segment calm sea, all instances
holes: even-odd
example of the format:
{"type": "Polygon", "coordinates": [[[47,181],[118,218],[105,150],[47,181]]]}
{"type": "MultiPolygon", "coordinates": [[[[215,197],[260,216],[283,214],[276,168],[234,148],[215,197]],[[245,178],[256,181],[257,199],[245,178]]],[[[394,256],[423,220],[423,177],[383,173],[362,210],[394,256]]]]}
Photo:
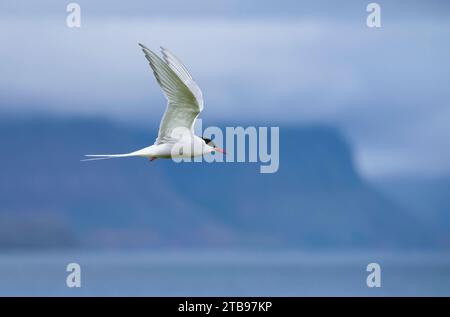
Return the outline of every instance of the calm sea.
{"type": "Polygon", "coordinates": [[[90,296],[94,295],[109,296],[349,296],[450,296],[450,258],[449,254],[341,253],[258,252],[198,252],[194,251],[148,252],[78,252],[52,253],[33,252],[23,253],[0,253],[0,296],[90,296]],[[66,265],[75,262],[81,266],[81,288],[67,288],[66,283],[66,265]],[[367,265],[372,262],[379,263],[381,270],[381,288],[369,288],[365,282],[369,273],[366,269],[367,265]]]}

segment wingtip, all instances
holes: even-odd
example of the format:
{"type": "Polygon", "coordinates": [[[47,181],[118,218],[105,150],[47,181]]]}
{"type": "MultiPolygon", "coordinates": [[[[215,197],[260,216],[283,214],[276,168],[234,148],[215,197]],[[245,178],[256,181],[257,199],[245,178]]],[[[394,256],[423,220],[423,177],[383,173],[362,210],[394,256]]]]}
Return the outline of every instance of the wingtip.
{"type": "Polygon", "coordinates": [[[162,54],[166,56],[171,55],[173,55],[173,53],[171,53],[171,51],[166,48],[162,46],[160,46],[160,50],[162,54]]]}
{"type": "Polygon", "coordinates": [[[138,42],[138,45],[144,50],[150,50],[143,44],[138,42]]]}

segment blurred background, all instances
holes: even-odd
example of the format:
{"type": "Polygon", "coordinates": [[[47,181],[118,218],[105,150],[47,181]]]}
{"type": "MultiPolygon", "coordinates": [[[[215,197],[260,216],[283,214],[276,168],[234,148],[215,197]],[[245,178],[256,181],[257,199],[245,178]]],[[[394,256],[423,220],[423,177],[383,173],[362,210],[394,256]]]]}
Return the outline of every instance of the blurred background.
{"type": "Polygon", "coordinates": [[[450,4],[445,1],[377,1],[381,7],[381,28],[369,28],[366,23],[368,1],[193,1],[77,1],[81,8],[81,28],[68,28],[66,2],[45,0],[37,2],[2,0],[0,7],[0,295],[450,295],[450,89],[450,4]],[[203,126],[280,126],[280,170],[274,174],[260,174],[256,163],[178,164],[166,159],[149,162],[139,159],[79,162],[85,153],[125,153],[153,143],[166,102],[138,45],[138,41],[157,51],[160,45],[168,48],[183,61],[204,93],[203,126]],[[68,289],[65,285],[65,264],[79,262],[84,273],[82,289],[68,289]],[[383,285],[379,290],[366,287],[366,264],[379,262],[383,270],[383,285]]]}

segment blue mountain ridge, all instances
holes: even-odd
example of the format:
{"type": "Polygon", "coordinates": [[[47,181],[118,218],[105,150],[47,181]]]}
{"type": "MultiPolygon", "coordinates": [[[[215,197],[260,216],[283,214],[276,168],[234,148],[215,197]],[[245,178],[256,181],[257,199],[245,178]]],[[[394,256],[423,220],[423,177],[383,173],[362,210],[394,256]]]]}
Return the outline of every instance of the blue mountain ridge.
{"type": "Polygon", "coordinates": [[[28,247],[41,248],[70,247],[107,248],[211,247],[332,249],[371,248],[431,248],[439,246],[433,238],[432,229],[421,223],[418,217],[382,194],[359,176],[354,166],[351,147],[337,128],[321,125],[280,127],[280,169],[274,174],[259,174],[259,163],[179,163],[160,159],[150,163],[142,158],[119,159],[88,162],[79,162],[86,153],[124,153],[152,144],[157,133],[142,127],[137,128],[97,118],[17,117],[3,117],[0,121],[0,142],[2,151],[0,158],[0,248],[17,248],[28,247]]]}

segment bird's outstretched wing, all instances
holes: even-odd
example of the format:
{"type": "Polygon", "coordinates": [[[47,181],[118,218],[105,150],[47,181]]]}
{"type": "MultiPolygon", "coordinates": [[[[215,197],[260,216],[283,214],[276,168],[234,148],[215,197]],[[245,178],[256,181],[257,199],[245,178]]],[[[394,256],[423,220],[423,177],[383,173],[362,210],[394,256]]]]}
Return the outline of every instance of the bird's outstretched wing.
{"type": "Polygon", "coordinates": [[[151,67],[157,81],[161,87],[168,101],[167,107],[160,124],[159,133],[155,143],[158,144],[170,141],[172,132],[176,128],[186,128],[192,131],[197,117],[203,109],[203,99],[201,91],[194,81],[184,65],[171,53],[167,50],[161,47],[161,51],[163,55],[163,59],[143,45],[139,43],[151,67]]]}

